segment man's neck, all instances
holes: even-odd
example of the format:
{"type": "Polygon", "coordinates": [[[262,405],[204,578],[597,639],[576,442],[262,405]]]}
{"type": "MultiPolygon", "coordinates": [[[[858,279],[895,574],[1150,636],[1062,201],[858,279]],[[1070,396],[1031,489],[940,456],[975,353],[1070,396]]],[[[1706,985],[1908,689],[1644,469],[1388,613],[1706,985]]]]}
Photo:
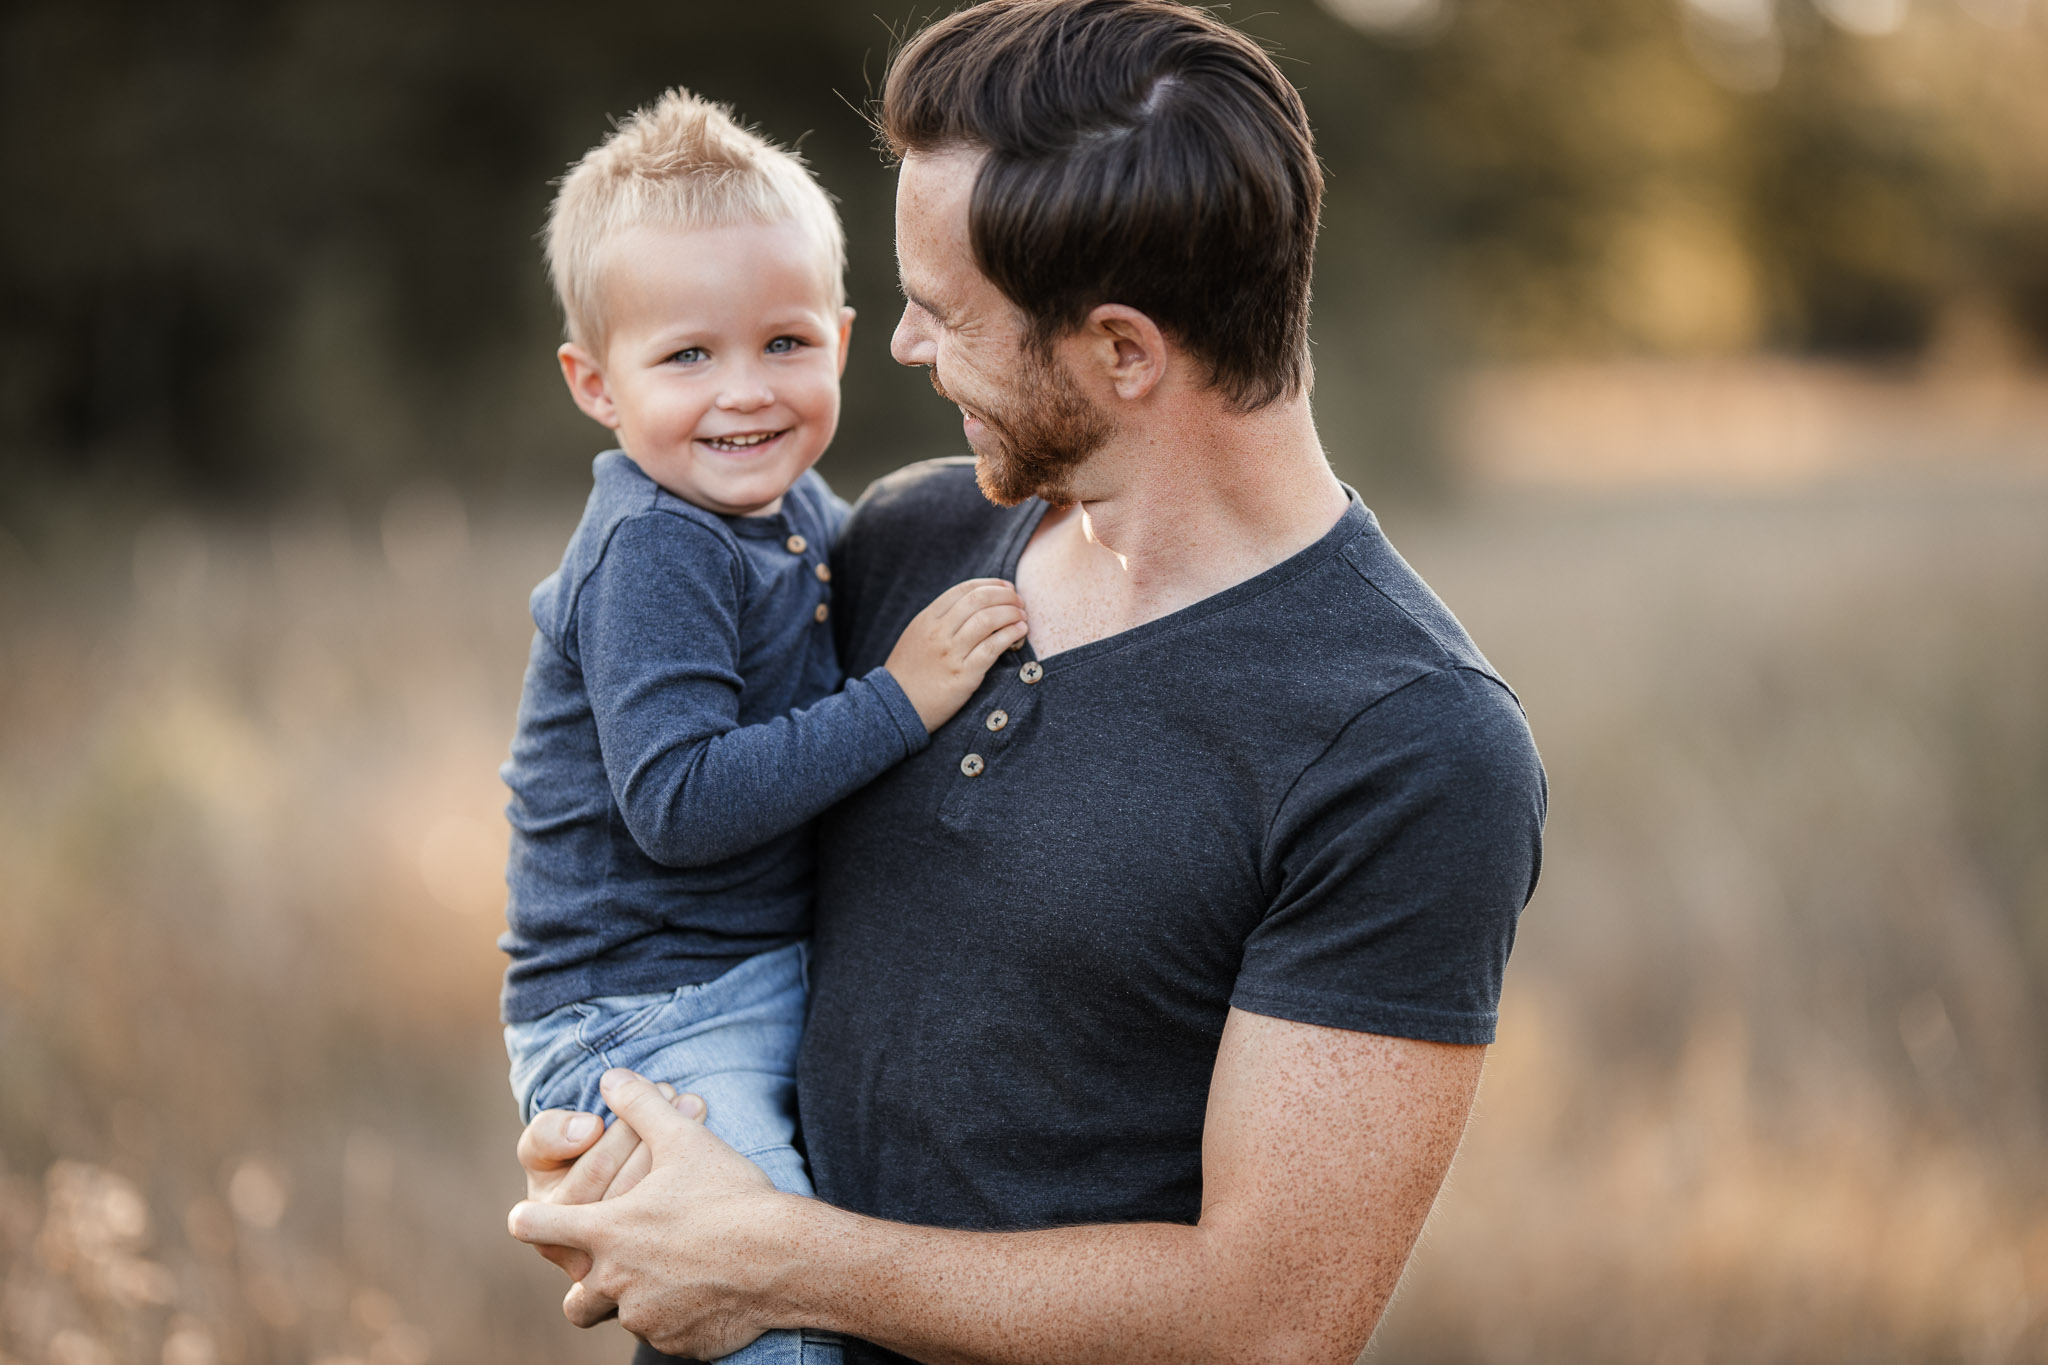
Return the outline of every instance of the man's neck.
{"type": "Polygon", "coordinates": [[[1122,436],[1089,458],[1076,485],[1079,504],[1049,513],[1026,550],[1017,572],[1035,651],[1042,657],[1126,631],[1205,599],[1277,565],[1322,537],[1342,514],[1347,501],[1321,450],[1305,397],[1246,415],[1207,415],[1122,436]]]}

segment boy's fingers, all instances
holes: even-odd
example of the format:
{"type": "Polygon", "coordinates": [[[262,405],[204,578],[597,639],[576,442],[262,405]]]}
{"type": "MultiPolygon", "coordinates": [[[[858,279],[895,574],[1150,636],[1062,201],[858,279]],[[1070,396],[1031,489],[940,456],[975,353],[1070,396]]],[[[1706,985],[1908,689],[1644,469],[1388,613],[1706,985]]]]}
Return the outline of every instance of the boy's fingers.
{"type": "Polygon", "coordinates": [[[1002,628],[989,635],[971,650],[964,661],[965,667],[972,672],[985,672],[1001,654],[1015,643],[1024,639],[1029,632],[1023,623],[1019,622],[1014,625],[1002,628]]]}
{"type": "Polygon", "coordinates": [[[978,640],[997,630],[1023,620],[1025,616],[1021,606],[1011,603],[999,603],[981,607],[963,620],[955,638],[978,640]]]}
{"type": "Polygon", "coordinates": [[[943,615],[963,596],[978,588],[1003,582],[1003,579],[967,579],[949,587],[930,603],[924,611],[943,615]]]}
{"type": "Polygon", "coordinates": [[[933,607],[939,614],[942,621],[953,621],[992,602],[1016,599],[1015,589],[1006,581],[998,579],[977,579],[957,584],[934,602],[933,607]]]}
{"type": "MultiPolygon", "coordinates": [[[[977,592],[962,597],[939,623],[939,637],[942,642],[953,643],[969,628],[971,622],[984,611],[1001,608],[1004,604],[1004,598],[977,592]]],[[[1012,610],[1020,610],[1013,602],[1008,607],[1012,610]]]]}

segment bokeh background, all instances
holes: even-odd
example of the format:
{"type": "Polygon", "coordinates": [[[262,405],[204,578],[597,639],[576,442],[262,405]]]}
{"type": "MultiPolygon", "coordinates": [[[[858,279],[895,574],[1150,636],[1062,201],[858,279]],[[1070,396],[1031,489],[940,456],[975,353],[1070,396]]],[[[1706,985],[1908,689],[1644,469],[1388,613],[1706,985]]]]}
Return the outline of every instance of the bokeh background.
{"type": "MultiPolygon", "coordinates": [[[[1375,1355],[1404,1363],[2048,1360],[2048,255],[2048,11],[2025,0],[1264,0],[1224,12],[1271,45],[1308,100],[1331,179],[1315,321],[1319,412],[1332,457],[1523,695],[1554,783],[1547,870],[1523,928],[1473,1130],[1375,1355]]],[[[932,12],[868,0],[618,4],[16,0],[0,12],[0,1351],[3,1365],[404,1365],[623,1359],[617,1329],[578,1335],[557,1317],[555,1274],[503,1236],[515,1122],[494,1015],[504,833],[495,771],[512,726],[531,585],[554,566],[602,440],[561,394],[536,236],[554,176],[620,114],[683,81],[801,147],[844,206],[859,313],[842,436],[822,469],[847,494],[901,462],[957,451],[955,416],[885,353],[894,310],[891,184],[861,117],[896,35],[932,12]]]]}

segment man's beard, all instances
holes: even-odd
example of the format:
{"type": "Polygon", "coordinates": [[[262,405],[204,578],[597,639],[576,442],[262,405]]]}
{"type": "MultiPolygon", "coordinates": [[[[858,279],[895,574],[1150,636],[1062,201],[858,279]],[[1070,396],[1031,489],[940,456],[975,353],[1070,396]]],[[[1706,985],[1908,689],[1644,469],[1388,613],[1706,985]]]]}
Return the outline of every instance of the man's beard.
{"type": "MultiPolygon", "coordinates": [[[[1023,347],[1023,365],[1014,394],[1005,396],[1003,408],[977,407],[973,413],[985,424],[991,448],[977,451],[976,479],[984,495],[999,506],[1013,506],[1035,495],[1058,507],[1074,502],[1070,476],[1112,435],[1112,422],[1092,405],[1069,373],[1044,348],[1028,343],[1023,347]]],[[[935,390],[950,402],[957,402],[942,385],[935,366],[928,371],[935,390]]]]}

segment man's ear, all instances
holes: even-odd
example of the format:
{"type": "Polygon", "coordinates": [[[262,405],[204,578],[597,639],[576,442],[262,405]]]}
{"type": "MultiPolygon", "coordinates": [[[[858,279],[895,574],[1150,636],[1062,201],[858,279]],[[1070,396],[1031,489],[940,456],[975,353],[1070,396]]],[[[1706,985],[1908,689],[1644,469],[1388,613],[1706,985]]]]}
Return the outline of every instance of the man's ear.
{"type": "Polygon", "coordinates": [[[848,360],[851,328],[856,316],[855,310],[850,307],[844,307],[840,310],[839,335],[838,371],[843,379],[848,360]]]}
{"type": "Polygon", "coordinates": [[[617,430],[620,420],[601,365],[590,353],[577,343],[569,342],[559,347],[557,353],[564,379],[577,406],[593,419],[609,429],[617,430]]]}
{"type": "Polygon", "coordinates": [[[1156,323],[1145,314],[1124,304],[1102,304],[1092,310],[1080,328],[1090,363],[1124,401],[1139,401],[1149,395],[1165,376],[1171,359],[1168,343],[1156,323]]]}

